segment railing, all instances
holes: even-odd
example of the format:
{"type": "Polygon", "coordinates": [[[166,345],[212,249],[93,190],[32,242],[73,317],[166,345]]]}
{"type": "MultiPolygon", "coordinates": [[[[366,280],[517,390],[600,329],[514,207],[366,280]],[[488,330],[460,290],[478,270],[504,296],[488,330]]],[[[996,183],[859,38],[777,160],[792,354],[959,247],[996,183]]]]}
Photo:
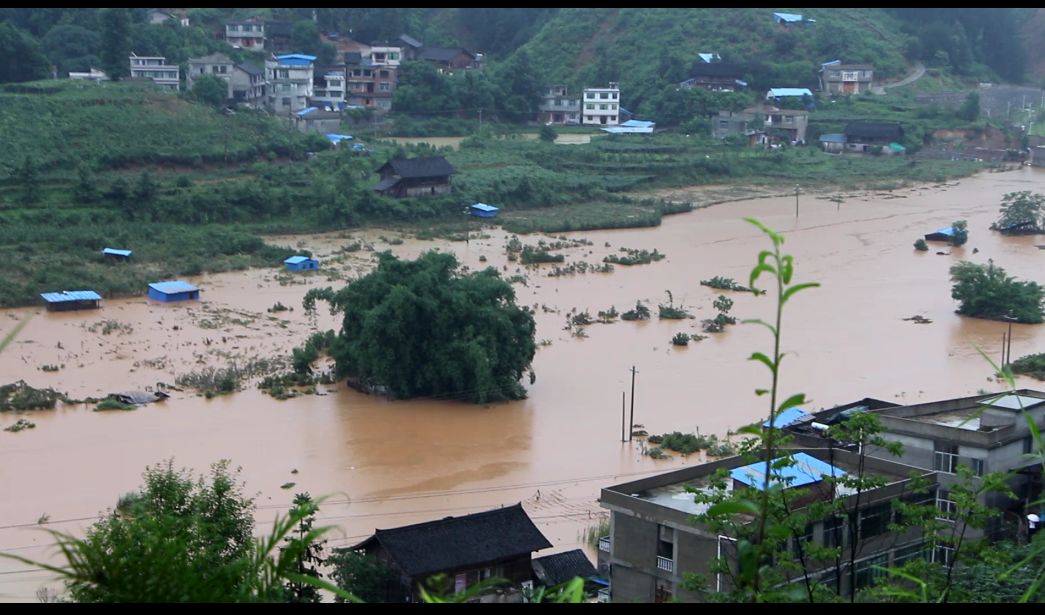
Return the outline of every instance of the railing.
{"type": "Polygon", "coordinates": [[[600,537],[598,543],[598,547],[600,551],[604,551],[609,552],[611,549],[611,544],[610,539],[607,535],[606,537],[600,537]]]}
{"type": "Polygon", "coordinates": [[[657,569],[665,571],[671,573],[673,572],[674,564],[673,560],[668,558],[657,556],[657,569]]]}

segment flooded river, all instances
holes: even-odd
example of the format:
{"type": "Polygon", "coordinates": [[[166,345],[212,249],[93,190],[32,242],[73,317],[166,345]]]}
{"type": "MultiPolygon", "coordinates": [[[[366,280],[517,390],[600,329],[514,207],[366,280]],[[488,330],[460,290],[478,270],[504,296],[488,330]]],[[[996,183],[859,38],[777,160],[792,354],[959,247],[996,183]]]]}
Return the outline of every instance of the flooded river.
{"type": "MultiPolygon", "coordinates": [[[[51,315],[38,307],[0,311],[0,338],[26,317],[29,322],[0,357],[0,383],[20,380],[83,397],[151,386],[209,365],[284,357],[312,331],[337,326],[323,306],[314,319],[304,314],[299,301],[308,288],[333,284],[322,272],[352,278],[370,269],[373,251],[341,252],[355,240],[411,258],[430,248],[454,252],[471,268],[494,265],[505,275],[525,275],[527,285],[515,284],[519,302],[536,307],[539,347],[533,364],[537,378],[524,401],[483,406],[428,400],[389,402],[336,386],[320,387],[322,394],[278,402],[254,389],[209,400],[186,391],[133,412],[96,413],[81,404],[27,415],[38,427],[18,433],[0,432],[0,550],[39,559],[53,554],[44,527],[81,533],[122,494],[140,486],[142,469],[168,458],[200,472],[222,457],[241,467],[248,493],[257,493],[259,530],[267,531],[275,514],[285,513],[295,492],[331,496],[320,510],[320,522],[338,526],[330,546],[353,545],[373,531],[520,502],[558,551],[581,547],[584,531],[602,514],[596,502],[601,487],[694,461],[680,458],[656,461],[642,455],[640,442],[621,444],[621,394],[630,390],[632,365],[636,367],[635,420],[653,434],[677,430],[721,434],[765,416],[766,404],[752,392],[770,382],[765,368],[746,359],[754,351],[771,352],[771,340],[763,328],[742,324],[678,350],[669,341],[677,331],[696,333],[719,292],[698,283],[717,274],[743,282],[768,240],[741,217],[755,216],[786,235],[785,251],[795,255],[797,281],[819,281],[824,287],[799,294],[786,308],[782,347],[791,353],[782,367],[783,393],[805,392],[814,410],[869,396],[910,403],[1000,390],[977,346],[999,359],[1004,323],[957,317],[947,269],[961,259],[1000,265],[1015,277],[1044,282],[1045,237],[1004,238],[988,230],[1004,193],[1019,190],[1045,192],[1045,171],[1024,169],[884,193],[843,194],[841,203],[812,195],[790,196],[734,202],[670,217],[658,228],[569,233],[568,238],[592,243],[563,250],[567,261],[596,264],[621,248],[656,249],[668,256],[661,262],[600,273],[548,277],[549,265],[527,269],[505,259],[506,234],[493,228],[467,242],[423,241],[375,231],[270,240],[309,247],[323,262],[324,271],[302,277],[261,270],[198,277],[202,302],[166,305],[138,299],[104,301],[102,310],[51,315]],[[667,291],[697,317],[693,320],[593,324],[582,339],[563,329],[569,311],[629,310],[639,299],[653,307],[668,300],[667,291]],[[969,220],[970,240],[962,249],[933,244],[929,253],[915,252],[911,243],[923,234],[962,218],[969,220]],[[902,320],[916,314],[932,320],[931,325],[902,320]],[[295,309],[269,313],[278,302],[295,309]]],[[[48,576],[0,559],[0,601],[31,601],[48,576]]],[[[1045,351],[1045,326],[1015,325],[1012,356],[1045,351]]],[[[769,298],[731,292],[736,317],[772,319],[773,304],[769,298]]],[[[1037,380],[1021,379],[1020,386],[1044,388],[1037,380]]],[[[18,418],[4,413],[0,427],[18,418]]]]}

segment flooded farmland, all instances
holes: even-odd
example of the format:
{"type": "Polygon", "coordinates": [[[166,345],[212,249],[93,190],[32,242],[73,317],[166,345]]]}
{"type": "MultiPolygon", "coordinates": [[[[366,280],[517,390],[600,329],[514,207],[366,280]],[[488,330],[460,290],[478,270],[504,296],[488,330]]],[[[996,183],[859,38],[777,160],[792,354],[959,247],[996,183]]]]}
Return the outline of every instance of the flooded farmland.
{"type": "MultiPolygon", "coordinates": [[[[282,360],[313,331],[338,326],[322,304],[316,317],[304,314],[300,299],[309,288],[341,284],[370,270],[375,252],[343,250],[354,242],[409,258],[431,249],[454,252],[470,269],[491,266],[526,282],[514,284],[519,303],[534,306],[539,344],[527,400],[483,406],[428,400],[390,402],[336,385],[320,386],[318,394],[278,402],[255,389],[207,400],[186,390],[132,412],[92,412],[89,405],[72,405],[27,415],[37,428],[0,436],[0,550],[34,558],[50,557],[50,539],[41,526],[80,534],[121,495],[140,486],[143,468],[167,459],[200,472],[223,457],[242,467],[247,493],[257,493],[259,530],[288,509],[295,492],[331,496],[320,509],[319,523],[338,526],[330,546],[352,545],[380,529],[521,502],[558,551],[580,547],[583,530],[597,521],[599,487],[694,461],[680,458],[656,461],[642,455],[640,442],[621,443],[621,395],[629,390],[635,365],[635,420],[652,433],[696,430],[720,435],[766,415],[767,407],[752,391],[770,381],[764,367],[746,360],[753,350],[769,351],[771,340],[763,328],[740,324],[679,350],[669,340],[677,332],[697,333],[718,292],[698,282],[719,274],[743,283],[768,239],[741,218],[753,215],[786,235],[785,251],[795,255],[797,281],[820,281],[822,288],[801,293],[787,305],[783,330],[783,391],[806,393],[814,410],[870,396],[909,403],[1001,390],[976,347],[998,358],[1005,324],[958,317],[950,294],[949,267],[960,260],[996,263],[1017,278],[1045,282],[1045,236],[1005,238],[989,231],[1004,193],[1022,190],[1045,192],[1045,171],[1025,168],[895,191],[813,195],[787,196],[733,202],[665,218],[661,227],[567,233],[566,263],[598,264],[622,248],[657,250],[668,257],[653,264],[550,277],[551,265],[527,268],[505,258],[506,233],[492,228],[466,242],[420,241],[389,230],[271,238],[274,243],[307,247],[324,263],[318,273],[295,277],[272,269],[193,277],[202,290],[200,303],[160,304],[142,298],[104,301],[102,310],[55,314],[36,307],[0,311],[0,338],[26,318],[27,324],[0,357],[0,384],[22,379],[35,387],[52,387],[78,398],[149,387],[208,366],[282,360]],[[697,317],[691,320],[592,324],[581,339],[564,329],[568,313],[668,303],[668,293],[697,317]],[[933,243],[929,252],[915,252],[914,239],[959,219],[969,220],[970,241],[960,249],[933,243]],[[928,325],[903,320],[916,314],[933,321],[928,325]],[[279,303],[294,310],[269,311],[279,303]]],[[[0,600],[32,601],[48,576],[11,561],[0,559],[0,600]]],[[[1045,326],[1014,325],[1013,357],[1045,350],[1045,326]]],[[[737,318],[771,318],[772,299],[729,292],[737,318]]],[[[660,196],[685,199],[689,190],[675,189],[660,196]]],[[[1020,386],[1044,388],[1037,380],[1020,379],[1020,386]]],[[[0,428],[21,415],[0,414],[0,428]]],[[[537,244],[537,235],[520,237],[524,244],[537,244]]]]}

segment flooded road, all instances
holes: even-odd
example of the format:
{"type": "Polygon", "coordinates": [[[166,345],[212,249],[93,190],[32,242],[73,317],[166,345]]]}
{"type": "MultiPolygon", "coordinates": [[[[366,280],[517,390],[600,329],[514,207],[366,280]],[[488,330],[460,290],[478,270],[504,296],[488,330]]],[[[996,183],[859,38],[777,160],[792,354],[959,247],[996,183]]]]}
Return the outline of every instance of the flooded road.
{"type": "MultiPolygon", "coordinates": [[[[596,263],[623,248],[658,250],[668,258],[648,265],[615,268],[613,272],[548,277],[549,265],[528,269],[505,259],[506,234],[493,228],[467,242],[419,241],[387,230],[270,239],[274,244],[307,246],[324,262],[322,271],[299,277],[264,269],[193,278],[202,290],[200,303],[164,305],[138,299],[104,301],[102,310],[56,314],[33,308],[0,311],[0,338],[27,316],[28,324],[0,357],[0,384],[20,379],[82,397],[173,382],[177,376],[211,365],[284,357],[312,331],[337,326],[322,304],[314,320],[303,313],[300,300],[309,287],[339,285],[369,270],[375,252],[341,250],[355,241],[411,259],[428,248],[452,251],[470,268],[496,266],[505,276],[524,275],[527,285],[514,284],[519,302],[535,307],[540,344],[533,364],[537,377],[525,401],[482,406],[427,400],[389,402],[333,385],[319,388],[322,394],[278,402],[254,389],[208,400],[186,391],[133,412],[94,413],[84,404],[26,415],[37,428],[0,436],[0,550],[40,559],[50,555],[49,538],[36,522],[47,514],[49,528],[81,533],[122,494],[139,486],[143,468],[169,458],[200,473],[221,457],[242,467],[248,493],[258,493],[258,530],[267,531],[276,513],[286,513],[295,492],[331,496],[320,509],[320,523],[338,526],[330,546],[354,545],[378,528],[388,528],[520,502],[558,551],[581,547],[583,531],[597,520],[599,488],[694,461],[680,458],[658,461],[642,456],[639,441],[621,444],[621,400],[636,366],[635,421],[652,433],[696,430],[720,435],[766,416],[767,406],[752,390],[769,385],[767,369],[746,359],[754,351],[771,352],[771,340],[763,328],[740,324],[680,350],[669,344],[675,332],[697,333],[718,292],[698,282],[719,274],[746,284],[749,271],[770,241],[741,217],[755,216],[786,235],[785,252],[795,255],[797,281],[819,281],[824,287],[798,294],[785,309],[782,347],[791,353],[782,366],[783,394],[805,392],[814,410],[868,397],[911,403],[1001,390],[976,346],[999,359],[1004,323],[957,317],[947,269],[960,260],[993,261],[1017,278],[1045,282],[1045,236],[1005,238],[989,231],[1004,193],[1019,190],[1045,192],[1045,172],[1028,168],[891,192],[846,194],[839,205],[822,195],[801,194],[797,220],[794,195],[729,203],[670,217],[658,228],[569,233],[567,239],[592,242],[563,250],[567,263],[596,263]],[[640,299],[652,308],[668,301],[667,291],[697,317],[693,320],[592,324],[581,339],[563,329],[570,311],[628,310],[640,299]],[[914,239],[963,217],[969,221],[970,241],[960,249],[934,243],[926,254],[913,250],[914,239]],[[932,320],[931,325],[902,320],[916,314],[932,320]],[[268,312],[278,302],[294,311],[268,312]],[[43,372],[42,365],[60,365],[58,372],[43,372]]],[[[0,601],[32,601],[46,574],[0,559],[0,601]]],[[[1013,357],[1045,350],[1045,326],[1014,325],[1013,357]]],[[[733,316],[772,319],[771,298],[726,292],[735,302],[733,316]]],[[[1021,378],[1020,387],[1045,388],[1042,382],[1021,378]]],[[[4,413],[0,428],[13,423],[18,415],[4,413]]],[[[523,236],[523,243],[536,244],[540,236],[523,236]]],[[[685,198],[686,189],[661,195],[685,198]]]]}

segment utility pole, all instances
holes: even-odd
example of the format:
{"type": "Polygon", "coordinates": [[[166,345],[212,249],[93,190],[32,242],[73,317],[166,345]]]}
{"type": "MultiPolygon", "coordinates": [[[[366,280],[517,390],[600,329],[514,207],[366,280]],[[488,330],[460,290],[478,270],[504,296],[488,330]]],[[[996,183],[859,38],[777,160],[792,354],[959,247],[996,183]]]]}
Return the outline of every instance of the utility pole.
{"type": "Polygon", "coordinates": [[[479,107],[478,112],[478,116],[479,120],[478,127],[478,131],[481,135],[482,121],[482,113],[483,109],[479,107]]]}
{"type": "Polygon", "coordinates": [[[628,441],[630,441],[632,437],[632,432],[634,428],[634,391],[636,370],[634,366],[631,369],[632,374],[631,387],[631,393],[630,416],[628,434],[628,441]]]}
{"type": "Polygon", "coordinates": [[[795,191],[796,207],[796,220],[799,216],[799,187],[796,183],[795,191]]]}

